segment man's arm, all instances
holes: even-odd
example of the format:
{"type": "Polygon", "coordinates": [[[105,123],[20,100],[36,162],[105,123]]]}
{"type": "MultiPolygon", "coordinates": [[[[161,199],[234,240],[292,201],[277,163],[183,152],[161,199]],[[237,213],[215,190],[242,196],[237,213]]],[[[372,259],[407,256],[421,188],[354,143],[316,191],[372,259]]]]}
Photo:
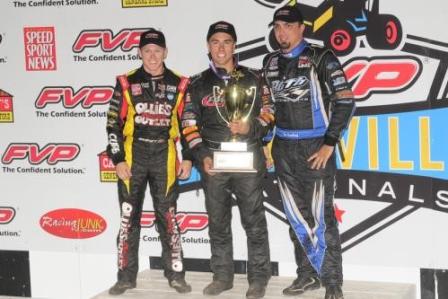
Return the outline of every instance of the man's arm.
{"type": "Polygon", "coordinates": [[[106,128],[108,139],[107,153],[116,167],[116,171],[119,178],[123,180],[127,179],[131,176],[131,172],[125,161],[125,159],[123,129],[127,114],[128,106],[128,101],[125,97],[130,96],[125,94],[128,86],[126,76],[119,76],[117,80],[113,96],[110,102],[109,109],[107,115],[107,123],[106,128]]]}
{"type": "Polygon", "coordinates": [[[338,142],[348,125],[355,110],[355,99],[352,91],[342,67],[338,59],[332,52],[328,51],[324,55],[318,67],[319,78],[324,81],[322,85],[326,85],[330,103],[330,115],[329,124],[325,136],[325,144],[333,146],[338,142]]]}
{"type": "Polygon", "coordinates": [[[191,83],[187,89],[185,94],[184,107],[182,114],[181,120],[182,134],[186,144],[190,153],[199,164],[200,162],[206,171],[210,163],[212,155],[208,149],[204,146],[200,132],[202,117],[200,100],[196,93],[195,88],[191,83]],[[205,160],[207,163],[203,164],[205,160]]]}
{"type": "Polygon", "coordinates": [[[310,167],[313,169],[325,168],[326,164],[328,160],[334,152],[334,147],[339,141],[344,131],[347,127],[355,110],[355,102],[353,94],[346,78],[345,74],[339,61],[335,55],[330,51],[326,51],[323,55],[318,63],[317,70],[321,86],[326,89],[329,97],[329,116],[330,114],[329,123],[324,138],[324,144],[319,150],[311,155],[307,161],[311,163],[310,167]]]}
{"type": "Polygon", "coordinates": [[[182,160],[179,166],[178,172],[177,174],[180,179],[187,179],[190,177],[193,157],[184,137],[181,133],[182,129],[181,124],[181,119],[182,113],[184,109],[184,98],[185,92],[189,82],[189,79],[185,77],[182,77],[178,87],[178,92],[176,104],[177,110],[173,116],[176,119],[172,125],[176,127],[177,130],[176,135],[179,139],[181,148],[182,160]]]}

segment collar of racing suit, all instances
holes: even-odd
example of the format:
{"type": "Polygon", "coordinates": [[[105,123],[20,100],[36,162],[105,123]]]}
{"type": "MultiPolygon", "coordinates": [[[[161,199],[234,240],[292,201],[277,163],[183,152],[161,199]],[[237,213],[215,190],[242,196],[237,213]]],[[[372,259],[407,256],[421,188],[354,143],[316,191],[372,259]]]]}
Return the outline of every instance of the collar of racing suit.
{"type": "Polygon", "coordinates": [[[150,80],[155,80],[159,79],[163,77],[166,71],[166,66],[164,62],[163,65],[162,73],[159,73],[161,74],[155,76],[149,73],[145,70],[143,64],[140,68],[140,71],[142,75],[143,75],[145,79],[150,80]]]}
{"type": "MultiPolygon", "coordinates": [[[[216,76],[223,80],[228,80],[231,78],[231,74],[227,72],[228,71],[223,68],[220,68],[216,66],[214,62],[210,58],[209,64],[210,68],[214,73],[216,76]]],[[[234,58],[234,68],[235,70],[238,66],[238,64],[236,60],[234,58]]]]}
{"type": "Polygon", "coordinates": [[[295,58],[299,56],[308,45],[308,42],[307,42],[303,39],[300,43],[289,52],[287,53],[282,53],[282,56],[286,58],[295,58]]]}

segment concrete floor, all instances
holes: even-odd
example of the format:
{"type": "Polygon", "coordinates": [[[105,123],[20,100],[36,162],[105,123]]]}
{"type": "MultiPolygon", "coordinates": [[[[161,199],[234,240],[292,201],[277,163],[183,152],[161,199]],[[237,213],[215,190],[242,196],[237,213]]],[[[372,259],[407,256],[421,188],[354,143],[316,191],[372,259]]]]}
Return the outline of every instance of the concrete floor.
{"type": "MultiPolygon", "coordinates": [[[[116,299],[120,298],[137,299],[169,299],[173,298],[194,299],[203,299],[202,289],[211,281],[212,277],[210,273],[194,272],[187,272],[186,277],[187,282],[191,284],[193,289],[191,293],[185,294],[177,294],[174,289],[169,287],[167,281],[163,276],[162,271],[152,270],[147,270],[140,273],[137,282],[137,288],[130,290],[119,296],[112,296],[108,295],[107,290],[91,299],[116,299]]],[[[343,288],[345,299],[416,299],[415,286],[410,284],[382,283],[373,282],[345,281],[343,288]]],[[[265,299],[306,298],[311,299],[324,298],[325,288],[307,292],[301,296],[291,297],[282,296],[282,289],[287,286],[292,282],[292,278],[288,277],[272,277],[269,283],[266,294],[265,299]]],[[[244,275],[235,275],[234,288],[224,292],[220,295],[216,297],[208,297],[206,298],[226,299],[244,299],[248,285],[244,275]]]]}

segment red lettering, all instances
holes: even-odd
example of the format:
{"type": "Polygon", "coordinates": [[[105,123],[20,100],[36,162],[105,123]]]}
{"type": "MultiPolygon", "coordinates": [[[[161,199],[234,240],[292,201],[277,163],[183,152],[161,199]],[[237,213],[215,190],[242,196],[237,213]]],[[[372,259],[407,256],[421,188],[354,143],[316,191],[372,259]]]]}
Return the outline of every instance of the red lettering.
{"type": "Polygon", "coordinates": [[[75,92],[72,87],[44,87],[35,102],[36,108],[44,108],[48,104],[53,104],[61,102],[65,108],[74,108],[80,104],[84,108],[89,108],[95,105],[103,105],[109,102],[113,95],[113,87],[94,87],[86,86],[75,92]]]}
{"type": "Polygon", "coordinates": [[[77,53],[81,52],[86,48],[91,47],[95,47],[99,45],[101,41],[101,36],[102,34],[99,30],[98,32],[92,31],[82,31],[79,35],[72,48],[75,53],[77,53]]]}
{"type": "Polygon", "coordinates": [[[365,58],[357,59],[348,62],[344,68],[348,81],[353,83],[352,89],[356,99],[363,99],[367,98],[373,93],[392,93],[401,91],[409,87],[417,79],[421,72],[421,63],[415,57],[405,56],[403,57],[376,57],[369,59],[365,58]]]}
{"type": "Polygon", "coordinates": [[[13,208],[9,207],[0,207],[0,224],[7,224],[9,223],[14,219],[15,215],[15,211],[13,208]]]}
{"type": "Polygon", "coordinates": [[[129,51],[134,48],[138,46],[141,33],[148,29],[124,29],[114,35],[112,31],[108,29],[102,30],[90,30],[82,31],[79,35],[72,47],[73,52],[78,53],[83,51],[87,48],[91,48],[101,46],[101,49],[105,52],[111,52],[121,47],[121,51],[129,51]]]}
{"type": "Polygon", "coordinates": [[[47,160],[47,164],[53,165],[63,161],[71,161],[75,159],[81,150],[77,144],[49,144],[45,145],[42,149],[36,144],[30,143],[32,144],[10,144],[5,152],[2,157],[2,162],[5,164],[9,164],[16,160],[20,160],[28,158],[29,163],[34,164],[40,164],[47,160]]]}
{"type": "Polygon", "coordinates": [[[184,233],[188,231],[198,231],[202,230],[206,228],[208,224],[208,216],[205,214],[183,214],[184,217],[183,217],[182,221],[178,221],[179,225],[180,233],[184,233]]]}
{"type": "MultiPolygon", "coordinates": [[[[177,221],[180,233],[184,234],[189,231],[198,231],[202,230],[206,228],[208,224],[208,215],[205,213],[176,213],[176,221],[177,221]]],[[[141,226],[148,228],[152,227],[155,223],[156,218],[154,211],[143,211],[141,219],[141,226]]]]}

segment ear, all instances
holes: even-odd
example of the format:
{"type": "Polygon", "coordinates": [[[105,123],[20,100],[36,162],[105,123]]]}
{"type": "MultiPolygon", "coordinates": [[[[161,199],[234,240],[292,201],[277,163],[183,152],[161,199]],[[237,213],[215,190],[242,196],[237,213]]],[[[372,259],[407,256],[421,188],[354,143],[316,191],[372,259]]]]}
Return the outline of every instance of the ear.
{"type": "Polygon", "coordinates": [[[140,58],[141,60],[142,58],[142,53],[140,47],[138,50],[138,54],[140,58]]]}
{"type": "Polygon", "coordinates": [[[301,34],[303,35],[303,33],[306,27],[305,28],[305,24],[301,23],[299,23],[299,29],[301,34]]]}
{"type": "Polygon", "coordinates": [[[165,48],[164,53],[164,59],[166,59],[168,54],[168,48],[165,48]]]}
{"type": "Polygon", "coordinates": [[[210,44],[209,42],[205,43],[207,44],[208,53],[211,53],[210,47],[211,49],[210,44]]]}

